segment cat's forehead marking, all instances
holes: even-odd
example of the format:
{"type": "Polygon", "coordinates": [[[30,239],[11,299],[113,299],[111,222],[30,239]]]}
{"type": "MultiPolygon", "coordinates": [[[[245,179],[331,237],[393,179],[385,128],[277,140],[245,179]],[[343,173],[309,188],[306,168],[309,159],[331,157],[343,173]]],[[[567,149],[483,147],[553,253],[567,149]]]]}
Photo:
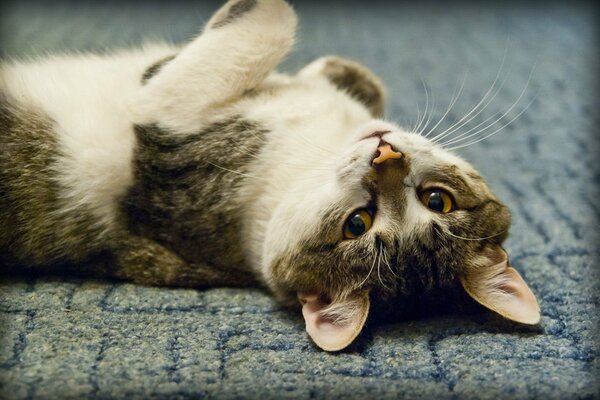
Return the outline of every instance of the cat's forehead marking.
{"type": "Polygon", "coordinates": [[[464,192],[470,192],[471,189],[469,184],[459,169],[456,165],[436,165],[424,174],[424,178],[426,183],[429,181],[432,182],[446,184],[457,190],[464,192]]]}

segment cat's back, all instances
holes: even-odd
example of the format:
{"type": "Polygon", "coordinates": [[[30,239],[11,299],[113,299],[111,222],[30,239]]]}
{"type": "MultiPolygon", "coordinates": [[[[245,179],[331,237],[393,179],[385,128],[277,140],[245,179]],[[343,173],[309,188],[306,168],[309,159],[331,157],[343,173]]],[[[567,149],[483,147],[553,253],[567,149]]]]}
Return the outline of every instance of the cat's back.
{"type": "Polygon", "coordinates": [[[141,78],[145,70],[158,59],[174,52],[170,46],[158,45],[135,51],[123,51],[108,55],[61,55],[28,62],[3,62],[0,68],[0,261],[33,264],[42,264],[59,259],[66,254],[85,254],[109,232],[115,220],[117,200],[132,182],[131,160],[134,143],[134,138],[129,110],[130,99],[142,85],[141,78]]]}

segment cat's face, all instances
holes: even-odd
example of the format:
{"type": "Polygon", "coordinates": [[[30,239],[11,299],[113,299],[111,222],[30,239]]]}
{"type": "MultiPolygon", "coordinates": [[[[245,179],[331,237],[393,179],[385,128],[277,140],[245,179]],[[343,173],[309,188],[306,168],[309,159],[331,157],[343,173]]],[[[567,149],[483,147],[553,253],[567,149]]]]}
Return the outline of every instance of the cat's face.
{"type": "Polygon", "coordinates": [[[388,308],[404,297],[440,288],[463,287],[475,300],[508,318],[526,323],[538,323],[539,312],[535,298],[522,279],[510,265],[501,244],[506,238],[510,224],[510,211],[494,195],[480,174],[467,162],[418,134],[407,132],[391,124],[375,120],[355,130],[344,143],[339,143],[337,153],[319,182],[307,183],[303,194],[290,196],[273,214],[266,252],[268,265],[267,279],[274,291],[283,297],[298,299],[302,305],[308,332],[318,345],[327,350],[337,350],[349,344],[360,331],[370,308],[388,308]]]}
{"type": "Polygon", "coordinates": [[[279,260],[272,261],[272,275],[280,287],[288,280],[292,290],[330,292],[333,296],[363,286],[388,285],[389,290],[401,290],[402,282],[393,275],[399,275],[407,258],[417,256],[430,264],[441,264],[439,269],[433,270],[424,264],[422,279],[427,286],[452,280],[450,269],[460,270],[470,255],[482,245],[481,241],[460,240],[446,233],[469,238],[494,236],[489,242],[500,243],[506,236],[510,222],[509,210],[496,200],[479,174],[463,160],[448,153],[416,134],[407,133],[392,125],[380,122],[369,124],[358,131],[340,152],[336,165],[325,181],[308,189],[304,197],[299,199],[294,214],[281,216],[293,230],[293,238],[286,236],[279,260]],[[390,146],[387,159],[382,162],[380,154],[386,143],[390,146]]]}

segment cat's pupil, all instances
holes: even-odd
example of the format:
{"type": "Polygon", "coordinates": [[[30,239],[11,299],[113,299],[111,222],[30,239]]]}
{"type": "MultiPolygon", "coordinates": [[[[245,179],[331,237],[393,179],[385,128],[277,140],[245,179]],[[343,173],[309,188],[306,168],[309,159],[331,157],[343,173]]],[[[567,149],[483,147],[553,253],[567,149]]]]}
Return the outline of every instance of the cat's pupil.
{"type": "Polygon", "coordinates": [[[433,210],[438,212],[442,212],[444,209],[444,201],[440,192],[434,192],[430,194],[428,201],[428,207],[433,210]]]}
{"type": "Polygon", "coordinates": [[[365,232],[366,228],[365,223],[362,216],[360,214],[356,214],[352,217],[351,217],[348,223],[348,230],[355,236],[359,236],[365,232]]]}

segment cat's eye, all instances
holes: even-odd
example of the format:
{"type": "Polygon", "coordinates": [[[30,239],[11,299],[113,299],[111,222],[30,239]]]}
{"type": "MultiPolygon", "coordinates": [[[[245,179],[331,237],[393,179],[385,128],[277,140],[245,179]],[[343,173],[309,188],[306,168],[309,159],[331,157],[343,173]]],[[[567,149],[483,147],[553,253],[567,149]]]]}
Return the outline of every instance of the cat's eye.
{"type": "Polygon", "coordinates": [[[421,201],[426,207],[435,212],[445,214],[450,212],[455,209],[455,205],[453,200],[450,194],[445,191],[441,189],[428,189],[421,193],[420,197],[421,201]]]}
{"type": "Polygon", "coordinates": [[[345,239],[355,239],[360,236],[366,232],[370,229],[372,225],[373,219],[372,213],[366,209],[358,209],[351,214],[346,221],[344,225],[343,231],[343,235],[345,239]]]}

